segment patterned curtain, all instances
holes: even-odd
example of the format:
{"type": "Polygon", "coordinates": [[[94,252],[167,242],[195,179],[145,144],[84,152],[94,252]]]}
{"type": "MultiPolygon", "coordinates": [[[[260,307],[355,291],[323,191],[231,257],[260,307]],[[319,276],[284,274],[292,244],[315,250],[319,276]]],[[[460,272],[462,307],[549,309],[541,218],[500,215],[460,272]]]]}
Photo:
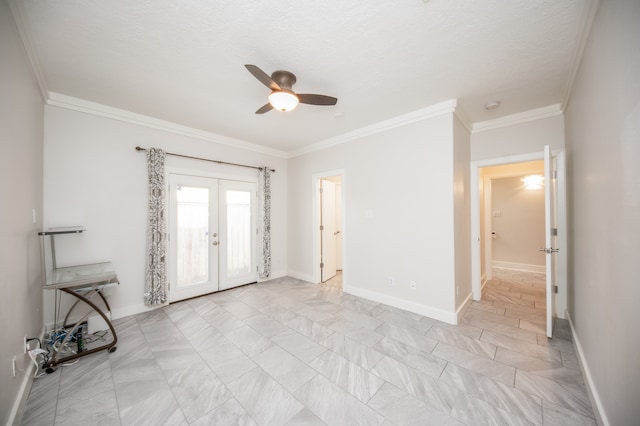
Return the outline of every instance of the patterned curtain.
{"type": "Polygon", "coordinates": [[[261,259],[259,267],[259,274],[260,278],[268,278],[271,273],[271,249],[270,226],[270,211],[271,191],[270,186],[271,170],[266,167],[260,168],[259,176],[260,176],[258,188],[259,194],[258,198],[259,206],[259,213],[261,221],[259,236],[259,244],[261,244],[261,259]]]}
{"type": "Polygon", "coordinates": [[[148,226],[147,231],[147,250],[145,274],[145,283],[144,304],[149,305],[159,305],[166,304],[168,300],[168,285],[166,273],[166,241],[167,237],[166,228],[165,202],[166,194],[164,167],[166,154],[162,149],[150,148],[147,153],[149,192],[148,226]]]}

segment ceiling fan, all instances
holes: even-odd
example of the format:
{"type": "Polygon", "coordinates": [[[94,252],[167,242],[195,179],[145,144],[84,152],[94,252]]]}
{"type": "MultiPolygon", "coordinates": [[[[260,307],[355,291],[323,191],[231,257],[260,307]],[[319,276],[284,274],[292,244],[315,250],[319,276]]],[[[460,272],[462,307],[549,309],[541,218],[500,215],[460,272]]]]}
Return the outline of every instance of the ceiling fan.
{"type": "Polygon", "coordinates": [[[255,114],[263,114],[273,109],[285,112],[292,110],[300,103],[315,105],[335,105],[337,102],[337,98],[329,96],[316,94],[296,94],[291,88],[296,81],[295,75],[291,72],[279,70],[272,73],[271,77],[255,65],[247,64],[245,66],[252,75],[266,86],[270,88],[272,92],[269,96],[269,102],[257,110],[255,114]]]}

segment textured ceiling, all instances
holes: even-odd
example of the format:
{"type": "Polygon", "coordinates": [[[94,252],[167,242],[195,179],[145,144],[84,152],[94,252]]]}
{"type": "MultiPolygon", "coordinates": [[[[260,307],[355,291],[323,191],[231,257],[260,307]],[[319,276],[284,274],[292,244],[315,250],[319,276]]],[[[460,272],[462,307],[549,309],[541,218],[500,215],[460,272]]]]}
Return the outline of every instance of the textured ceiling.
{"type": "Polygon", "coordinates": [[[482,121],[563,102],[581,36],[583,16],[590,0],[430,0],[309,1],[305,0],[223,1],[125,0],[26,0],[16,1],[48,91],[87,100],[287,152],[456,97],[470,122],[482,121]],[[255,116],[254,111],[266,102],[269,91],[244,69],[243,64],[256,64],[269,74],[278,68],[294,72],[299,80],[293,88],[296,92],[328,94],[340,99],[333,107],[302,105],[290,113],[271,112],[255,116]],[[501,108],[486,112],[482,104],[500,99],[501,108]]]}

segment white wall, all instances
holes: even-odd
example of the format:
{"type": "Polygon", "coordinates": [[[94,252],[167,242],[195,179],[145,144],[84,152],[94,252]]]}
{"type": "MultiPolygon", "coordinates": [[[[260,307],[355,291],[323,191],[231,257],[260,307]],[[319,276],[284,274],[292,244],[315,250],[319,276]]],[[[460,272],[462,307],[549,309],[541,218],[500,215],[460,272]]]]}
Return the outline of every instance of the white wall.
{"type": "Polygon", "coordinates": [[[345,213],[344,246],[345,289],[350,292],[432,316],[455,322],[454,271],[453,116],[451,113],[372,135],[340,145],[292,158],[288,163],[288,199],[289,207],[288,262],[290,275],[311,279],[313,275],[312,219],[313,211],[312,175],[344,168],[345,213]],[[388,277],[393,277],[397,285],[391,287],[387,281],[388,277]],[[408,284],[413,279],[418,287],[413,291],[408,284]]]}
{"type": "Polygon", "coordinates": [[[492,223],[492,231],[496,233],[496,238],[492,238],[492,251],[493,265],[540,272],[545,272],[545,256],[537,250],[541,247],[545,247],[545,212],[544,187],[534,190],[525,188],[521,176],[491,179],[491,205],[494,212],[500,212],[500,216],[491,215],[492,223]]]}
{"type": "Polygon", "coordinates": [[[637,0],[615,1],[600,1],[600,3],[585,50],[567,110],[567,150],[569,185],[570,229],[569,314],[575,328],[576,341],[581,349],[598,404],[610,425],[636,425],[640,416],[640,365],[638,359],[640,352],[640,277],[640,4],[637,0]]]}
{"type": "Polygon", "coordinates": [[[0,88],[0,197],[0,269],[2,276],[0,287],[0,323],[3,327],[2,343],[0,347],[0,424],[8,424],[17,415],[19,399],[28,383],[26,373],[29,361],[23,350],[23,336],[39,337],[42,329],[42,295],[40,273],[39,241],[37,235],[42,223],[43,100],[31,67],[27,59],[8,5],[2,0],[0,4],[0,88]],[[13,377],[11,365],[14,355],[17,360],[17,376],[13,377]],[[35,224],[32,217],[32,208],[36,211],[35,224]]]}
{"type": "MultiPolygon", "coordinates": [[[[112,260],[122,284],[112,291],[110,302],[116,317],[132,314],[144,310],[143,297],[146,233],[147,175],[145,154],[134,151],[135,146],[156,147],[181,154],[252,165],[268,166],[277,170],[272,179],[272,276],[284,275],[287,269],[286,256],[287,190],[286,186],[287,166],[283,159],[163,131],[47,105],[45,109],[44,196],[45,227],[80,225],[87,227],[86,234],[58,238],[58,265],[85,263],[112,260]]],[[[250,179],[258,176],[255,170],[167,156],[166,167],[204,173],[225,178],[250,179]]],[[[48,321],[52,307],[45,299],[45,317],[48,321]]]]}
{"type": "Polygon", "coordinates": [[[552,150],[559,150],[564,149],[564,116],[556,116],[548,118],[472,133],[471,138],[471,161],[483,160],[537,152],[542,153],[545,145],[550,145],[552,150]]]}
{"type": "Polygon", "coordinates": [[[454,177],[453,175],[454,207],[455,265],[455,290],[456,310],[460,311],[465,301],[471,301],[471,280],[470,265],[471,261],[470,222],[470,133],[455,116],[453,126],[453,140],[454,144],[453,157],[454,177]]]}

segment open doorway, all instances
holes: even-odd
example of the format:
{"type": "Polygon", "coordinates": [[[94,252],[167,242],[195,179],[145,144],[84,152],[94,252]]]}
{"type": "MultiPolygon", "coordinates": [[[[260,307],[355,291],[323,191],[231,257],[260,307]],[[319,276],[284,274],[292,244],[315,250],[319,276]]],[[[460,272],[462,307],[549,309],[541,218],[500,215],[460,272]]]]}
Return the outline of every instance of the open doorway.
{"type": "Polygon", "coordinates": [[[344,171],[334,171],[313,176],[314,198],[313,242],[314,248],[314,282],[326,283],[342,287],[344,276],[344,219],[345,215],[344,200],[344,171]]]}
{"type": "MultiPolygon", "coordinates": [[[[519,312],[529,311],[530,315],[524,320],[520,317],[520,327],[534,317],[545,325],[534,330],[541,334],[545,327],[547,336],[551,337],[555,317],[563,318],[566,310],[566,198],[564,152],[560,151],[553,153],[546,146],[544,152],[471,162],[471,221],[472,255],[472,287],[474,300],[485,300],[483,286],[489,282],[494,284],[502,278],[511,282],[497,289],[499,304],[509,302],[513,311],[515,304],[519,312]],[[531,184],[544,187],[544,242],[539,236],[531,237],[526,234],[535,227],[528,223],[517,222],[511,224],[511,231],[496,230],[495,225],[504,218],[500,206],[491,205],[493,184],[503,178],[520,197],[532,197],[533,192],[526,194],[528,182],[524,182],[524,176],[536,175],[538,182],[531,184]],[[513,237],[531,238],[530,244],[521,245],[526,249],[526,257],[518,253],[519,248],[513,245],[513,237]],[[501,254],[497,254],[494,246],[497,239],[504,243],[501,254]],[[534,290],[520,284],[529,284],[534,281],[538,282],[540,289],[534,290]],[[537,307],[544,310],[544,322],[540,317],[537,307]],[[542,160],[544,171],[541,175],[538,160],[542,160]],[[501,277],[495,278],[496,267],[500,268],[501,277]],[[536,255],[540,255],[540,261],[531,261],[536,255]],[[496,260],[496,255],[505,258],[496,260]],[[514,178],[510,183],[506,178],[514,178]],[[499,235],[506,232],[512,235],[499,235]],[[505,252],[511,257],[506,259],[505,252]],[[544,184],[540,181],[544,175],[544,184]],[[543,261],[546,268],[541,268],[543,261]]],[[[520,206],[520,210],[509,214],[517,219],[529,214],[528,207],[520,206]]],[[[496,295],[492,293],[491,298],[496,299],[496,295]]],[[[542,190],[537,196],[542,197],[542,190]]]]}

